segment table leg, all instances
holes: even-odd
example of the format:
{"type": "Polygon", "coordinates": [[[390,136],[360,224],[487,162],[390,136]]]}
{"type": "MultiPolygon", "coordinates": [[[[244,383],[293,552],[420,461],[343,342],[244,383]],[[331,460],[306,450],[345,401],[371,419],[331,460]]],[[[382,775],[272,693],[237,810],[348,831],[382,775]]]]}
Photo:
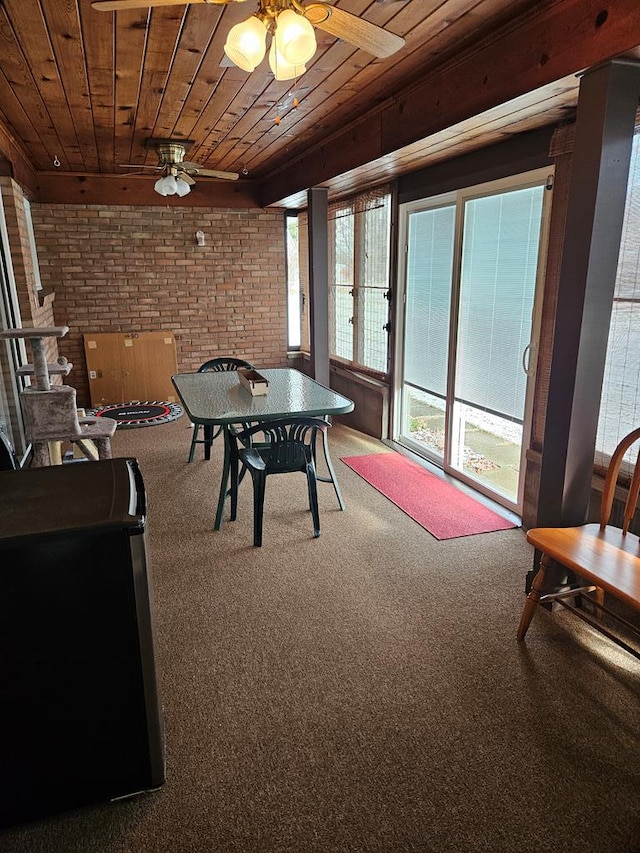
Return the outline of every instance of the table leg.
{"type": "Polygon", "coordinates": [[[230,435],[228,425],[223,425],[224,453],[223,470],[218,501],[215,521],[214,530],[219,530],[222,524],[225,502],[228,489],[229,476],[230,472],[230,435]]]}
{"type": "Polygon", "coordinates": [[[322,433],[323,451],[326,465],[329,473],[329,477],[316,476],[322,482],[330,482],[333,484],[338,502],[341,510],[345,511],[345,505],[333,466],[330,458],[328,442],[328,429],[321,430],[322,433]]]}

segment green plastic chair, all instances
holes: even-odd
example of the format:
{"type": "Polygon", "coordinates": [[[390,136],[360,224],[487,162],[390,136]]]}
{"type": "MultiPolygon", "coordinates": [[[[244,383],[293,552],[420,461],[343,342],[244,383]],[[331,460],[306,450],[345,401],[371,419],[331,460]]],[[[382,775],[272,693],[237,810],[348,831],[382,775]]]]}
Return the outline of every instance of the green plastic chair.
{"type": "Polygon", "coordinates": [[[231,452],[230,465],[231,487],[230,520],[235,520],[237,516],[238,485],[246,469],[251,475],[253,487],[254,521],[254,547],[262,546],[264,500],[266,479],[269,475],[298,472],[306,473],[309,503],[313,521],[315,538],[320,536],[320,525],[317,492],[317,478],[315,462],[316,444],[318,433],[326,431],[329,425],[323,418],[290,418],[275,421],[259,423],[231,433],[231,452]],[[264,433],[265,442],[256,444],[253,440],[256,433],[264,433]]]}
{"type": "MultiPolygon", "coordinates": [[[[212,371],[217,372],[232,371],[236,371],[240,369],[255,369],[252,364],[244,360],[233,357],[219,357],[208,360],[199,367],[197,372],[207,372],[212,371]]],[[[193,460],[197,444],[204,444],[204,456],[205,460],[210,460],[212,442],[220,433],[222,428],[220,426],[214,433],[214,427],[209,425],[204,425],[203,438],[198,437],[202,424],[194,424],[191,444],[188,461],[190,464],[193,460]]]]}

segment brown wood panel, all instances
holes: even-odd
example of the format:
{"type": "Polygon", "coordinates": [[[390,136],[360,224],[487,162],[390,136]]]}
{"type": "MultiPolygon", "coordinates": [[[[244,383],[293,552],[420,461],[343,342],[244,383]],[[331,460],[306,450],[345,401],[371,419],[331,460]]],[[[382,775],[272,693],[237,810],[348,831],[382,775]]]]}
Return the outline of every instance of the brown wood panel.
{"type": "Polygon", "coordinates": [[[46,28],[48,32],[60,79],[73,120],[85,170],[96,171],[98,167],[98,155],[94,122],[89,95],[89,88],[84,56],[83,40],[75,0],[49,0],[42,6],[46,28]]]}
{"type": "MultiPolygon", "coordinates": [[[[251,137],[245,138],[246,131],[260,122],[259,137],[266,131],[273,129],[277,132],[280,128],[275,123],[276,114],[284,116],[290,111],[286,108],[276,109],[280,101],[292,100],[286,97],[293,87],[293,83],[276,81],[268,74],[260,87],[254,79],[253,84],[253,99],[255,106],[250,111],[247,106],[247,99],[251,100],[252,90],[244,87],[236,100],[231,103],[227,111],[227,121],[220,121],[213,129],[217,142],[216,154],[225,154],[238,143],[239,154],[233,158],[234,165],[239,167],[240,160],[243,164],[252,160],[251,145],[251,137]]],[[[317,90],[318,79],[313,79],[312,72],[322,65],[327,50],[331,44],[340,44],[342,49],[338,51],[344,55],[335,57],[336,64],[344,61],[355,52],[353,47],[337,41],[320,30],[316,30],[318,50],[314,58],[312,68],[301,78],[296,87],[299,99],[303,100],[305,92],[317,90]]],[[[371,6],[371,0],[353,0],[349,7],[353,14],[360,15],[371,6]]],[[[219,163],[226,163],[220,168],[228,168],[228,161],[218,158],[219,163]]],[[[248,84],[256,73],[249,75],[248,84]]]]}
{"type": "MultiPolygon", "coordinates": [[[[36,0],[4,0],[3,9],[11,26],[19,32],[19,44],[30,73],[24,75],[24,94],[20,94],[21,101],[26,101],[28,113],[36,115],[48,127],[53,125],[60,139],[59,150],[54,152],[63,166],[82,169],[84,165],[75,127],[57,65],[40,5],[36,0]],[[40,104],[46,104],[45,110],[41,113],[40,104]]],[[[19,86],[14,79],[10,78],[16,90],[19,86]]],[[[3,56],[2,63],[4,69],[6,60],[3,56]]]]}
{"type": "Polygon", "coordinates": [[[138,100],[140,79],[146,47],[149,13],[147,9],[138,11],[119,12],[116,17],[115,96],[115,124],[114,151],[115,165],[130,162],[138,100]]]}
{"type": "MultiPolygon", "coordinates": [[[[599,7],[598,0],[559,0],[551,5],[538,6],[516,25],[511,25],[443,68],[435,71],[419,84],[409,89],[402,97],[391,99],[380,112],[369,114],[359,123],[363,137],[375,136],[382,129],[380,136],[374,141],[370,139],[367,154],[378,146],[378,156],[394,151],[496,105],[601,61],[630,46],[640,35],[640,7],[632,0],[620,0],[606,18],[612,24],[595,39],[593,29],[599,7]],[[585,24],[578,12],[578,6],[592,14],[585,24]]],[[[314,185],[346,170],[344,150],[350,143],[351,128],[300,156],[269,177],[263,189],[263,203],[270,204],[306,186],[314,185]]],[[[351,168],[361,164],[373,157],[361,157],[353,147],[351,168]]]]}
{"type": "MultiPolygon", "coordinates": [[[[100,184],[87,176],[122,175],[119,163],[155,165],[155,154],[144,145],[150,136],[194,139],[186,157],[207,167],[238,171],[247,169],[251,179],[265,181],[265,200],[274,204],[297,195],[309,185],[329,183],[333,196],[360,181],[380,180],[425,165],[424,158],[446,155],[446,147],[412,149],[394,161],[386,156],[517,96],[608,58],[637,49],[640,44],[640,7],[636,0],[482,0],[414,0],[410,2],[379,2],[375,0],[335,0],[339,8],[406,37],[405,47],[382,61],[317,28],[318,50],[307,71],[295,85],[299,106],[292,108],[294,83],[274,81],[266,59],[252,75],[220,64],[230,26],[253,13],[250,3],[172,5],[111,13],[93,10],[90,0],[6,0],[0,7],[0,120],[18,147],[2,153],[10,159],[22,149],[37,171],[51,172],[54,155],[61,160],[61,174],[76,173],[79,182],[71,184],[73,197],[89,198],[100,184]],[[377,170],[363,168],[368,159],[377,162],[377,170]]],[[[523,126],[551,120],[563,112],[560,103],[544,117],[544,99],[534,100],[522,111],[523,126]]],[[[455,138],[448,150],[453,154],[479,142],[474,138],[455,138]]],[[[181,204],[200,204],[216,193],[193,191],[181,204]]],[[[41,182],[48,192],[70,186],[46,177],[41,182]]],[[[504,113],[505,133],[516,132],[516,124],[504,113]]],[[[13,167],[14,174],[29,175],[24,163],[13,167]]],[[[492,126],[485,143],[500,132],[492,126]]],[[[70,201],[62,192],[57,201],[70,201]]]]}
{"type": "Polygon", "coordinates": [[[183,104],[189,93],[193,79],[197,75],[203,58],[215,31],[219,16],[219,9],[210,9],[207,5],[189,6],[181,34],[176,47],[160,109],[153,131],[153,137],[172,137],[183,104]]]}
{"type": "Polygon", "coordinates": [[[5,120],[4,114],[0,111],[0,151],[5,159],[4,163],[10,174],[28,193],[33,198],[36,193],[36,186],[35,173],[22,146],[12,134],[7,132],[1,123],[5,120]]]}
{"type": "Polygon", "coordinates": [[[103,404],[136,401],[176,401],[175,392],[170,377],[177,372],[177,362],[175,338],[171,331],[142,331],[131,333],[104,333],[83,335],[92,407],[103,404]]]}
{"type": "Polygon", "coordinates": [[[356,56],[360,53],[340,40],[332,46],[320,45],[312,67],[297,81],[279,82],[272,78],[262,91],[260,99],[261,109],[255,108],[248,110],[241,101],[236,100],[229,106],[229,113],[240,118],[233,127],[233,133],[226,136],[224,127],[220,124],[215,125],[214,133],[223,140],[217,145],[215,153],[221,168],[234,170],[242,166],[247,168],[251,174],[258,171],[261,163],[269,154],[256,157],[261,152],[291,147],[291,141],[298,145],[298,132],[301,122],[313,110],[310,97],[313,93],[313,104],[319,99],[323,92],[322,84],[336,66],[344,69],[345,80],[357,70],[356,56]],[[293,107],[294,95],[299,102],[298,107],[293,107]],[[282,119],[279,126],[275,121],[277,115],[282,119]]]}
{"type": "Polygon", "coordinates": [[[461,120],[483,110],[593,65],[600,63],[635,45],[640,35],[640,5],[634,0],[621,0],[603,16],[601,0],[560,0],[554,4],[535,7],[526,15],[490,36],[484,43],[481,50],[474,50],[432,76],[428,83],[422,82],[394,102],[385,112],[382,144],[385,151],[391,151],[427,135],[435,129],[432,114],[446,108],[450,120],[461,120]]]}
{"type": "Polygon", "coordinates": [[[208,168],[212,168],[218,165],[218,160],[216,155],[219,136],[215,130],[218,119],[228,111],[231,104],[246,81],[246,73],[235,67],[224,69],[224,74],[212,92],[212,97],[199,117],[194,120],[193,116],[183,116],[178,126],[184,130],[186,135],[195,139],[205,139],[204,144],[194,146],[194,150],[189,152],[189,157],[208,168]]]}
{"type": "Polygon", "coordinates": [[[163,198],[153,190],[155,180],[153,175],[79,175],[75,173],[50,173],[38,172],[36,176],[38,200],[44,203],[95,204],[162,206],[167,207],[211,207],[254,208],[259,207],[257,183],[249,180],[229,181],[200,179],[187,196],[182,198],[176,195],[163,198]]]}
{"type": "MultiPolygon", "coordinates": [[[[357,84],[355,80],[363,67],[372,63],[379,69],[381,64],[371,56],[340,40],[336,41],[317,30],[319,48],[310,68],[296,83],[280,83],[271,78],[262,96],[262,110],[254,109],[242,118],[238,131],[243,127],[241,156],[223,157],[220,161],[224,168],[235,168],[241,158],[250,173],[259,175],[266,160],[285,149],[287,158],[305,145],[301,134],[305,129],[310,133],[324,129],[325,116],[331,112],[330,106],[323,112],[321,107],[328,99],[350,99],[354,118],[357,110],[357,84]],[[294,88],[299,104],[295,109],[292,105],[294,88]],[[282,119],[280,126],[274,122],[277,113],[282,119]]],[[[218,151],[225,154],[234,148],[230,146],[219,146],[218,151]]],[[[233,103],[230,110],[236,113],[243,106],[233,103]]],[[[365,8],[368,4],[362,1],[357,8],[365,8]]]]}
{"type": "MultiPolygon", "coordinates": [[[[3,76],[6,82],[6,86],[12,90],[15,107],[12,103],[8,93],[3,93],[2,106],[10,118],[13,127],[18,131],[23,120],[22,115],[27,114],[31,125],[38,128],[41,142],[41,155],[46,158],[44,162],[52,163],[54,154],[59,151],[59,159],[66,169],[70,168],[63,146],[52,122],[48,109],[35,84],[29,62],[15,33],[11,22],[7,17],[5,7],[0,7],[0,40],[3,46],[2,67],[3,76]]],[[[27,136],[22,140],[34,160],[39,153],[37,148],[30,148],[27,136]]]]}
{"type": "MultiPolygon", "coordinates": [[[[329,182],[333,198],[353,193],[364,186],[372,187],[384,183],[400,174],[414,170],[418,162],[424,167],[465,154],[517,134],[561,121],[572,119],[575,115],[578,92],[578,80],[573,74],[563,80],[502,105],[404,148],[342,174],[329,182]]],[[[299,192],[283,200],[281,206],[293,209],[305,208],[307,203],[306,192],[299,192]]]]}
{"type": "Polygon", "coordinates": [[[247,17],[247,9],[240,4],[233,3],[228,6],[220,8],[214,31],[199,69],[192,82],[174,129],[174,136],[181,138],[193,138],[197,140],[195,146],[189,153],[189,157],[206,166],[207,157],[215,150],[215,140],[208,135],[216,120],[224,111],[228,103],[240,88],[247,75],[235,67],[229,68],[222,67],[220,63],[224,55],[223,50],[227,35],[231,27],[247,17]],[[202,123],[203,133],[195,131],[198,121],[202,123]],[[202,139],[206,139],[206,146],[201,145],[202,139]]]}
{"type": "MultiPolygon", "coordinates": [[[[232,67],[226,69],[224,76],[216,91],[216,95],[193,128],[193,134],[197,137],[206,136],[206,147],[200,153],[197,159],[208,168],[228,168],[221,165],[224,161],[223,153],[231,146],[236,146],[234,171],[243,172],[248,159],[244,128],[252,126],[255,121],[261,121],[269,127],[274,127],[276,98],[272,92],[273,79],[254,74],[249,75],[240,69],[232,67]]],[[[288,84],[280,83],[283,93],[288,84]]]]}
{"type": "Polygon", "coordinates": [[[10,111],[13,121],[9,121],[4,111],[0,111],[0,117],[3,127],[0,127],[0,149],[9,160],[15,160],[14,167],[19,170],[21,166],[28,165],[31,172],[30,161],[26,152],[28,151],[45,160],[49,155],[42,143],[41,138],[28,115],[15,97],[15,93],[4,74],[0,71],[0,103],[6,106],[10,111]],[[20,140],[19,147],[15,142],[16,138],[20,140]]]}
{"type": "MultiPolygon", "coordinates": [[[[327,53],[327,69],[315,62],[312,69],[302,79],[302,85],[310,83],[313,96],[308,103],[303,98],[301,108],[287,115],[288,127],[295,140],[293,150],[288,150],[287,158],[294,156],[308,145],[308,140],[315,136],[318,123],[333,127],[340,123],[347,124],[363,111],[362,104],[379,102],[390,95],[404,77],[412,78],[419,68],[423,74],[434,62],[434,58],[445,55],[446,44],[455,44],[458,51],[470,33],[479,31],[495,14],[502,0],[477,0],[476,4],[465,0],[451,0],[438,6],[425,15],[425,9],[418,4],[408,4],[391,20],[390,28],[407,39],[407,46],[398,55],[383,61],[370,59],[365,65],[362,61],[363,51],[355,51],[348,45],[338,41],[327,53]]],[[[276,133],[256,141],[251,148],[252,159],[248,163],[249,170],[260,173],[266,160],[269,169],[277,168],[282,142],[276,133]]],[[[377,24],[384,25],[389,17],[378,16],[377,24]]]]}
{"type": "Polygon", "coordinates": [[[132,147],[127,162],[156,165],[157,159],[155,153],[144,147],[143,139],[154,136],[154,129],[161,106],[173,57],[166,49],[167,43],[177,43],[185,21],[187,7],[172,6],[152,9],[147,44],[140,86],[140,92],[135,121],[132,147]]]}
{"type": "Polygon", "coordinates": [[[97,16],[90,7],[83,6],[81,22],[89,90],[90,104],[94,121],[99,166],[97,171],[111,171],[114,166],[114,112],[115,82],[113,69],[115,64],[114,15],[97,16]]]}

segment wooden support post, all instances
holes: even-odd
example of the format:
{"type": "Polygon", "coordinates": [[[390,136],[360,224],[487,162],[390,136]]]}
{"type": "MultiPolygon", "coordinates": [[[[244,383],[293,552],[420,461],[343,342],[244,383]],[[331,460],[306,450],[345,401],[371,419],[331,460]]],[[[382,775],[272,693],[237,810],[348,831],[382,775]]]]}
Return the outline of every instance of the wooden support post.
{"type": "Polygon", "coordinates": [[[330,382],[329,359],[329,328],[328,321],[329,299],[328,276],[328,189],[315,187],[308,191],[309,231],[309,278],[310,300],[310,340],[312,375],[321,384],[329,387],[330,382]]]}
{"type": "Polygon", "coordinates": [[[622,227],[635,118],[640,92],[640,62],[616,60],[587,72],[581,81],[567,213],[564,248],[560,276],[542,457],[537,526],[568,526],[584,523],[588,511],[602,383],[622,227]]]}

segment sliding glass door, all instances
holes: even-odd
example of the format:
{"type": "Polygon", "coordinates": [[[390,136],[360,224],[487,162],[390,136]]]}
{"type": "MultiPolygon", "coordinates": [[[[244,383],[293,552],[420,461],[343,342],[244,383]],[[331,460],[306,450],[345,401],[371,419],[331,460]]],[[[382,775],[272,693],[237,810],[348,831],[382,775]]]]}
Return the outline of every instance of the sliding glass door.
{"type": "Polygon", "coordinates": [[[528,389],[534,363],[536,285],[544,254],[545,214],[551,194],[546,188],[550,176],[547,171],[407,205],[401,209],[401,279],[404,313],[397,338],[399,342],[395,431],[394,438],[512,509],[519,510],[521,503],[520,473],[527,429],[528,389]]]}

